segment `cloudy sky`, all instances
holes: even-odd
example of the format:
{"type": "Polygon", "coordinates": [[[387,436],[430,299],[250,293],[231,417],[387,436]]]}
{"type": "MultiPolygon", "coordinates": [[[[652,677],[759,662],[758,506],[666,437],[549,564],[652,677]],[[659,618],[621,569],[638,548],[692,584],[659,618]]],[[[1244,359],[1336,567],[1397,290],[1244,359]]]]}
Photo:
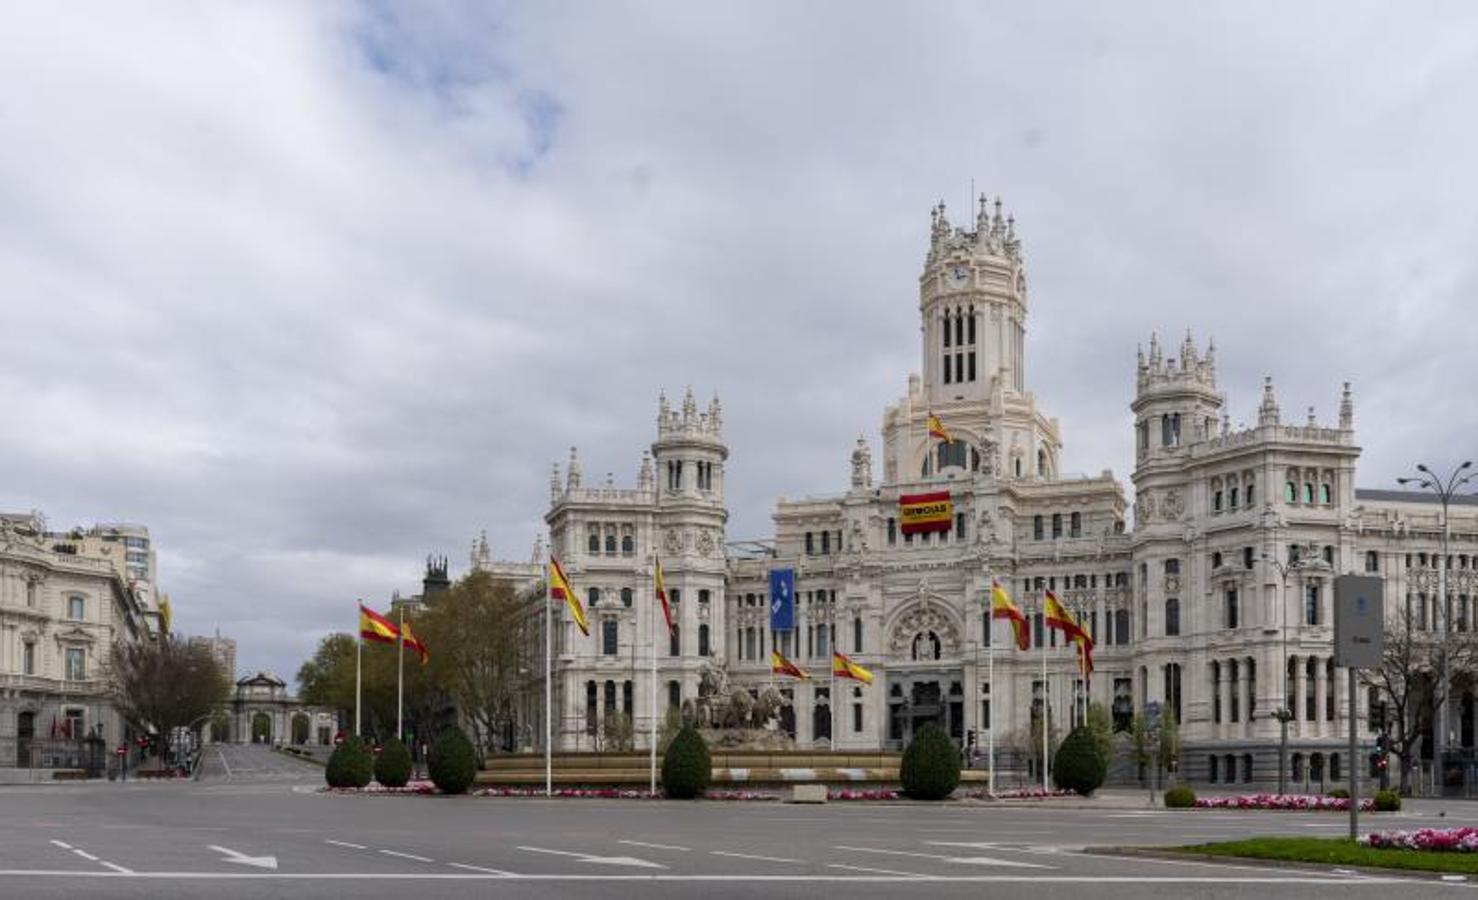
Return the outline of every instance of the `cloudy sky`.
{"type": "Polygon", "coordinates": [[[666,3],[281,4],[33,4],[8,10],[0,45],[0,510],[44,509],[56,528],[114,519],[148,524],[181,629],[236,636],[240,667],[293,673],[324,631],[352,627],[353,599],[415,590],[425,554],[444,553],[463,571],[470,539],[485,528],[499,557],[526,558],[541,527],[550,464],[579,444],[587,480],[631,481],[653,432],[657,392],[719,394],[725,405],[733,538],[766,536],[774,496],[841,490],[857,434],[871,437],[917,363],[916,285],[932,204],[943,198],[961,219],[972,181],[1014,210],[1034,283],[1027,376],[1042,405],[1063,421],[1066,471],[1129,473],[1135,345],[1150,336],[1214,335],[1234,423],[1253,419],[1261,377],[1274,375],[1285,418],[1334,417],[1341,381],[1354,382],[1364,486],[1387,486],[1417,460],[1448,463],[1478,451],[1471,396],[1478,231],[1478,12],[1459,4],[1137,4],[1134,14],[1101,4],[666,3]]]}

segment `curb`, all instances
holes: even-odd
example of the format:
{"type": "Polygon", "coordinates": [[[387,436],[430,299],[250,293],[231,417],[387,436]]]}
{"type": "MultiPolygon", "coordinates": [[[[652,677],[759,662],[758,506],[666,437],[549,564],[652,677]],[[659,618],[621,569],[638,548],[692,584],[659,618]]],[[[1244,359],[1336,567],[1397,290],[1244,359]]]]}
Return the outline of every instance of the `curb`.
{"type": "Polygon", "coordinates": [[[1460,873],[1450,873],[1437,871],[1365,866],[1354,864],[1338,864],[1217,854],[1157,847],[1115,846],[1087,846],[1080,851],[1085,854],[1110,857],[1145,858],[1162,860],[1206,863],[1304,871],[1325,876],[1337,868],[1341,872],[1379,877],[1398,877],[1421,881],[1434,881],[1440,883],[1469,883],[1474,877],[1460,873]]]}

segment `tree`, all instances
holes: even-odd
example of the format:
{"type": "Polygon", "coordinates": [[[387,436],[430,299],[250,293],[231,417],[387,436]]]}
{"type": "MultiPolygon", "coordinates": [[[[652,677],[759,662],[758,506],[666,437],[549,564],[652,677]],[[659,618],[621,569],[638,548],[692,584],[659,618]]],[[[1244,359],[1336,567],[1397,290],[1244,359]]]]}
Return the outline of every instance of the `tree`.
{"type": "Polygon", "coordinates": [[[408,782],[412,773],[412,761],[409,751],[404,743],[398,739],[392,737],[384,743],[380,755],[373,761],[374,779],[385,787],[394,788],[404,787],[408,782]]]}
{"type": "Polygon", "coordinates": [[[1108,759],[1102,752],[1102,746],[1096,735],[1085,725],[1071,731],[1058,749],[1054,758],[1053,773],[1054,780],[1059,787],[1087,796],[1101,786],[1107,775],[1108,759]]]}
{"type": "Polygon", "coordinates": [[[1158,763],[1167,773],[1173,773],[1177,771],[1180,757],[1180,741],[1177,722],[1173,710],[1167,709],[1161,717],[1157,752],[1158,763]]]}
{"type": "Polygon", "coordinates": [[[663,756],[661,775],[663,790],[666,796],[673,799],[692,799],[703,795],[711,781],[711,756],[706,743],[697,730],[690,726],[684,726],[673,739],[663,756]]]}
{"type": "MultiPolygon", "coordinates": [[[[1360,670],[1362,683],[1375,689],[1386,705],[1384,723],[1391,750],[1400,761],[1399,786],[1402,795],[1410,792],[1410,772],[1419,755],[1423,734],[1434,726],[1435,712],[1441,703],[1446,703],[1451,686],[1441,684],[1441,647],[1439,634],[1416,627],[1412,602],[1391,604],[1397,607],[1394,614],[1387,612],[1381,664],[1379,668],[1360,670]]],[[[1478,634],[1449,630],[1448,635],[1448,665],[1450,673],[1472,672],[1478,660],[1478,634]]]]}
{"type": "Polygon", "coordinates": [[[630,751],[633,747],[634,733],[632,718],[623,713],[615,712],[607,715],[601,726],[604,738],[604,749],[614,752],[621,752],[630,751]]]}
{"type": "Polygon", "coordinates": [[[434,602],[415,621],[415,629],[430,651],[429,673],[434,683],[444,689],[464,722],[471,728],[473,740],[485,756],[497,747],[499,736],[508,733],[516,722],[519,699],[530,682],[530,673],[542,665],[542,646],[532,648],[531,609],[507,582],[495,579],[490,573],[473,571],[435,598],[434,602]]]}
{"type": "Polygon", "coordinates": [[[1152,735],[1147,722],[1142,714],[1136,713],[1130,718],[1129,737],[1132,757],[1141,780],[1148,778],[1148,768],[1153,758],[1152,743],[1152,735]]]}
{"type": "Polygon", "coordinates": [[[1086,720],[1086,726],[1093,735],[1102,756],[1107,764],[1111,765],[1114,759],[1114,738],[1112,717],[1108,709],[1101,704],[1090,701],[1087,711],[1086,720]]]}
{"type": "Polygon", "coordinates": [[[175,730],[203,723],[227,701],[230,689],[229,679],[207,646],[189,644],[183,636],[166,632],[154,639],[115,644],[110,664],[115,706],[125,719],[152,730],[159,738],[162,758],[168,759],[175,730]]]}
{"type": "MultiPolygon", "coordinates": [[[[349,633],[334,633],[323,638],[314,654],[298,671],[299,696],[306,703],[331,708],[351,716],[355,707],[357,638],[349,633]]],[[[382,740],[395,736],[397,701],[397,675],[399,648],[395,645],[365,641],[362,658],[362,729],[366,735],[382,740]]],[[[422,735],[432,734],[440,709],[445,706],[445,695],[413,652],[408,652],[404,664],[404,714],[408,729],[422,735]]]]}
{"type": "Polygon", "coordinates": [[[464,794],[476,778],[477,760],[473,746],[461,728],[454,726],[443,731],[432,746],[428,766],[430,778],[444,794],[464,794]]]}
{"type": "Polygon", "coordinates": [[[900,765],[900,780],[903,793],[912,800],[943,800],[950,796],[959,784],[961,776],[961,757],[953,741],[944,730],[931,722],[918,732],[905,750],[900,765]]]}

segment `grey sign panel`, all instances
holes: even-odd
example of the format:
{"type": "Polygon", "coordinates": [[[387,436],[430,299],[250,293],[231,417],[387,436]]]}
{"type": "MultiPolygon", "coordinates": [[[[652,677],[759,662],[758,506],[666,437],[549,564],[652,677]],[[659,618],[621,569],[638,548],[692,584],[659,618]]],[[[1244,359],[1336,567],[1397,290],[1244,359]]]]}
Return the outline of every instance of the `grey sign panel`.
{"type": "Polygon", "coordinates": [[[1334,657],[1336,666],[1360,668],[1379,668],[1381,664],[1384,630],[1383,599],[1383,580],[1376,576],[1341,575],[1334,579],[1334,657]]]}

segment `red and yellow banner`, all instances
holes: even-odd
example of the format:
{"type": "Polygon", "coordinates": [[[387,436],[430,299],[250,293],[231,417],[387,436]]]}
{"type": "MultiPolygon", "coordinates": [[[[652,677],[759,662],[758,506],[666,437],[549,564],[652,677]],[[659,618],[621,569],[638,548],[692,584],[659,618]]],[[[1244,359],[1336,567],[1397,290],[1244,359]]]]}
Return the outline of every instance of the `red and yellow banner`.
{"type": "Polygon", "coordinates": [[[786,658],[778,651],[772,650],[771,657],[772,673],[800,679],[810,679],[809,674],[798,666],[786,658]]]}
{"type": "Polygon", "coordinates": [[[927,427],[930,437],[946,443],[951,442],[952,438],[939,417],[930,411],[927,417],[927,427]]]}
{"type": "Polygon", "coordinates": [[[423,642],[415,635],[410,622],[403,622],[401,629],[403,644],[406,649],[411,649],[417,653],[421,664],[425,665],[429,659],[429,652],[423,642]]]}
{"type": "Polygon", "coordinates": [[[1093,639],[1072,614],[1060,601],[1052,591],[1048,590],[1045,594],[1044,607],[1044,619],[1047,627],[1061,630],[1066,638],[1075,642],[1081,670],[1085,678],[1089,676],[1093,670],[1092,653],[1094,646],[1093,639]]]}
{"type": "Polygon", "coordinates": [[[657,597],[660,602],[663,615],[669,635],[673,632],[674,626],[669,600],[665,590],[663,570],[659,559],[655,564],[654,579],[654,590],[657,597]]]}
{"type": "Polygon", "coordinates": [[[589,636],[589,625],[581,602],[575,593],[557,560],[550,556],[549,593],[551,600],[564,600],[575,623],[585,636],[589,636]]]}
{"type": "Polygon", "coordinates": [[[867,669],[852,661],[844,655],[838,652],[834,652],[832,660],[832,673],[834,677],[850,679],[869,684],[873,681],[873,674],[867,669]]]}
{"type": "Polygon", "coordinates": [[[360,602],[359,607],[359,623],[360,637],[365,640],[394,644],[399,638],[400,633],[396,625],[383,616],[369,609],[360,602]]]}
{"type": "Polygon", "coordinates": [[[903,495],[899,496],[900,520],[901,530],[904,535],[920,533],[947,532],[953,527],[954,512],[951,493],[946,491],[921,494],[903,495]]]}

